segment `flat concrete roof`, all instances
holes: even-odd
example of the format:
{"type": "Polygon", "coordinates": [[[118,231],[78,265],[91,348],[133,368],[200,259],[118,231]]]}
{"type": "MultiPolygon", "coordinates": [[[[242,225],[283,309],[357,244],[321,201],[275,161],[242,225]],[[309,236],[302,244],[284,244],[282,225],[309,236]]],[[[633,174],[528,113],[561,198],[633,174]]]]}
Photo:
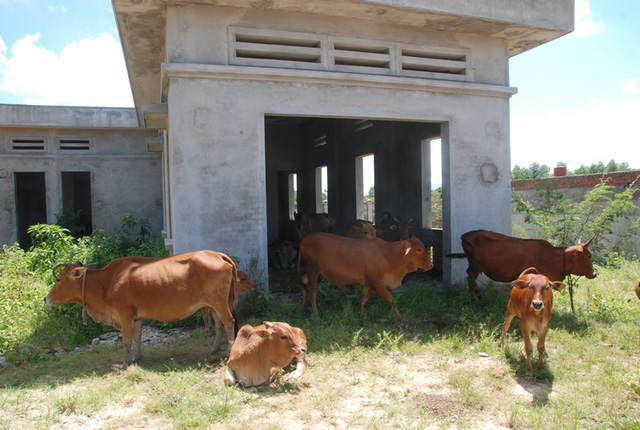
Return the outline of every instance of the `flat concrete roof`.
{"type": "Polygon", "coordinates": [[[523,2],[508,0],[486,0],[480,1],[458,0],[230,0],[112,0],[124,52],[136,108],[140,119],[142,114],[141,105],[162,103],[161,65],[165,60],[165,47],[168,5],[205,4],[245,8],[256,10],[262,9],[364,20],[454,32],[475,34],[505,39],[510,57],[555,39],[572,31],[574,16],[574,0],[541,0],[523,2]]]}
{"type": "Polygon", "coordinates": [[[135,109],[131,108],[81,107],[47,106],[0,104],[0,126],[19,127],[100,128],[140,128],[135,109]]]}

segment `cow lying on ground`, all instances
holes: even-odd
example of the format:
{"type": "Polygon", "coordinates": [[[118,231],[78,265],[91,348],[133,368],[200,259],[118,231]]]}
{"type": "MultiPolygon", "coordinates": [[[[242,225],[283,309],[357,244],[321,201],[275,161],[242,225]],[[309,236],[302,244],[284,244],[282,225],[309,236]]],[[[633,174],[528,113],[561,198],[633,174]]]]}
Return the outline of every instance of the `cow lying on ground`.
{"type": "Polygon", "coordinates": [[[365,306],[373,289],[392,308],[396,322],[400,323],[402,318],[395,306],[393,297],[388,290],[394,290],[401,286],[402,280],[407,273],[422,269],[426,271],[433,267],[431,253],[420,240],[414,237],[400,242],[386,242],[380,239],[364,240],[351,238],[325,233],[315,233],[307,236],[301,241],[298,259],[298,275],[300,277],[301,261],[306,262],[305,274],[301,279],[306,287],[303,291],[303,301],[305,306],[309,295],[315,319],[320,322],[316,301],[318,280],[320,275],[333,285],[340,286],[355,284],[362,285],[362,294],[360,318],[364,320],[366,316],[365,306]]]}
{"type": "Polygon", "coordinates": [[[324,213],[308,214],[304,214],[300,212],[294,212],[294,218],[297,232],[300,240],[310,233],[321,232],[333,233],[335,224],[335,220],[331,215],[324,213]]]}
{"type": "Polygon", "coordinates": [[[412,236],[411,230],[413,223],[413,218],[406,221],[400,216],[392,217],[389,212],[385,211],[381,216],[377,224],[376,233],[377,237],[389,242],[391,242],[408,239],[412,236]]]}
{"type": "Polygon", "coordinates": [[[597,276],[592,264],[592,254],[588,247],[591,241],[571,246],[555,247],[545,240],[535,239],[520,239],[489,231],[478,230],[467,232],[461,236],[462,246],[464,253],[454,254],[448,254],[447,257],[456,258],[467,258],[469,263],[467,271],[468,277],[469,290],[481,298],[481,293],[476,281],[477,277],[483,273],[491,279],[500,282],[510,282],[518,277],[523,270],[529,267],[535,267],[550,279],[554,281],[562,281],[569,274],[586,277],[592,279],[597,276]]]}
{"type": "Polygon", "coordinates": [[[347,225],[346,236],[352,238],[360,239],[361,238],[372,239],[376,238],[376,230],[373,225],[371,221],[363,220],[360,219],[349,222],[347,225]]]}
{"type": "Polygon", "coordinates": [[[131,364],[131,345],[133,337],[137,345],[137,353],[133,361],[140,361],[142,357],[141,344],[142,319],[147,318],[165,322],[172,322],[186,318],[205,305],[211,307],[224,325],[229,342],[233,343],[234,335],[235,309],[237,301],[237,270],[233,261],[225,254],[205,250],[164,258],[127,257],[115,259],[101,269],[90,269],[73,264],[58,263],[52,269],[56,282],[45,298],[45,303],[50,306],[75,302],[81,303],[93,320],[120,328],[122,332],[125,355],[124,366],[131,364]],[[55,271],[60,267],[64,268],[59,272],[55,271]]]}
{"type": "MultiPolygon", "coordinates": [[[[212,308],[207,306],[202,308],[202,314],[205,333],[209,333],[215,322],[215,328],[216,334],[214,342],[213,351],[217,351],[220,350],[222,337],[223,326],[222,322],[212,308]]],[[[247,292],[254,290],[255,285],[244,271],[237,271],[237,297],[247,292]]]]}
{"type": "Polygon", "coordinates": [[[288,382],[295,382],[305,371],[307,346],[306,338],[302,330],[283,322],[264,322],[264,324],[254,327],[246,325],[241,328],[233,345],[227,364],[227,369],[224,381],[228,386],[238,383],[244,387],[267,385],[272,382],[281,369],[295,365],[295,370],[288,376],[288,382]]]}
{"type": "Polygon", "coordinates": [[[535,332],[538,338],[537,348],[539,356],[538,369],[543,367],[545,353],[545,340],[551,316],[553,301],[553,290],[559,291],[566,287],[564,283],[558,281],[552,282],[546,276],[539,274],[535,267],[530,267],[521,273],[517,279],[511,283],[513,287],[507,308],[501,336],[498,346],[501,347],[512,320],[517,315],[520,319],[520,326],[524,342],[527,360],[526,369],[526,374],[529,378],[533,374],[531,362],[531,356],[533,348],[530,338],[530,332],[535,332]]]}

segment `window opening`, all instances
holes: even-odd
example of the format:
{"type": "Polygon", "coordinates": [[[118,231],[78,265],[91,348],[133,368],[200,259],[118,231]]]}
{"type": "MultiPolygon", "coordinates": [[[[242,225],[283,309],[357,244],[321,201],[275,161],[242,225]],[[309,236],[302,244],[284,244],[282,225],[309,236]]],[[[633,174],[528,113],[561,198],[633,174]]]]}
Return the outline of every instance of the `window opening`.
{"type": "Polygon", "coordinates": [[[62,214],[58,216],[58,223],[71,231],[73,236],[79,237],[91,234],[92,230],[91,180],[90,176],[90,172],[62,172],[61,176],[62,192],[62,214]]]}

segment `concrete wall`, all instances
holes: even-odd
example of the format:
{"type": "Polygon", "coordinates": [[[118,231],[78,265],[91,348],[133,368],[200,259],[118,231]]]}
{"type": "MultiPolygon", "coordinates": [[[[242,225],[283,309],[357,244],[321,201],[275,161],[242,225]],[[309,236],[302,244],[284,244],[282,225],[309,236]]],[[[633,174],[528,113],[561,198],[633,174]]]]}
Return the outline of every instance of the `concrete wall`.
{"type": "Polygon", "coordinates": [[[156,131],[138,129],[135,114],[132,109],[106,109],[0,105],[1,121],[0,130],[0,244],[12,244],[17,241],[14,172],[45,172],[47,221],[54,224],[62,211],[61,172],[74,171],[90,172],[93,228],[109,231],[121,225],[121,216],[125,213],[130,213],[137,218],[149,218],[155,231],[159,235],[162,228],[162,189],[160,156],[156,154],[147,153],[145,138],[158,136],[156,131]],[[12,149],[12,138],[33,137],[43,138],[46,145],[44,151],[21,151],[12,149]],[[89,138],[90,150],[66,151],[60,149],[59,138],[89,138]]]}
{"type": "MultiPolygon", "coordinates": [[[[539,196],[539,186],[550,186],[555,187],[562,192],[564,198],[579,202],[584,199],[584,195],[604,178],[608,180],[607,184],[613,186],[614,193],[619,193],[635,181],[635,187],[640,189],[640,184],[637,180],[640,176],[640,171],[635,171],[556,177],[534,180],[520,180],[512,182],[512,196],[521,198],[537,207],[544,203],[539,196]]],[[[636,207],[632,211],[629,219],[623,219],[614,225],[613,234],[608,236],[608,244],[616,243],[621,235],[628,231],[630,225],[640,217],[640,191],[635,193],[633,202],[636,207]]],[[[515,203],[512,208],[513,224],[513,235],[520,237],[537,238],[537,230],[533,225],[524,222],[525,215],[517,212],[515,203]]],[[[637,233],[631,236],[622,250],[640,258],[640,237],[637,233]]],[[[590,238],[583,238],[584,242],[590,238]]]]}

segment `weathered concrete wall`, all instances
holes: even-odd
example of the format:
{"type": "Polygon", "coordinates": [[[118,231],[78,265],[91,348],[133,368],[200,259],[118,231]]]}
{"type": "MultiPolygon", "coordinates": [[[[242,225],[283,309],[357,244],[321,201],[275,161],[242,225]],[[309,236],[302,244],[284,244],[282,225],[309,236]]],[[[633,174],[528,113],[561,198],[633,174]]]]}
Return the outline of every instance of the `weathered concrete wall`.
{"type": "MultiPolygon", "coordinates": [[[[533,204],[534,207],[539,207],[542,203],[538,186],[550,186],[555,187],[562,192],[564,198],[577,202],[584,200],[584,195],[604,178],[608,180],[607,184],[614,187],[614,192],[619,193],[636,180],[635,187],[640,189],[640,184],[638,180],[640,176],[640,170],[624,172],[616,172],[605,174],[595,174],[555,177],[536,180],[520,180],[512,182],[512,196],[521,198],[533,204]]],[[[630,219],[623,219],[614,225],[614,234],[607,237],[610,244],[618,241],[620,236],[629,230],[630,225],[640,217],[640,190],[635,195],[633,202],[636,208],[632,210],[630,219]]],[[[512,207],[513,227],[513,235],[520,237],[537,238],[538,230],[531,224],[525,223],[525,215],[516,211],[515,203],[512,207]]],[[[636,233],[631,237],[622,250],[640,258],[640,236],[636,233]]],[[[590,238],[582,238],[586,241],[590,238]]]]}
{"type": "Polygon", "coordinates": [[[145,139],[157,136],[157,132],[137,129],[135,113],[132,109],[105,109],[2,105],[3,118],[0,131],[0,244],[11,244],[17,241],[14,172],[44,172],[46,185],[47,222],[56,223],[56,215],[62,214],[61,172],[78,171],[91,172],[91,196],[93,228],[108,231],[120,226],[122,214],[129,213],[138,218],[149,218],[155,231],[159,235],[162,228],[162,193],[160,155],[147,153],[145,139]],[[45,151],[21,151],[12,149],[12,138],[34,136],[45,138],[45,151]],[[80,151],[62,151],[58,144],[58,138],[89,138],[91,149],[80,151]],[[10,112],[17,112],[14,118],[10,112]]]}

